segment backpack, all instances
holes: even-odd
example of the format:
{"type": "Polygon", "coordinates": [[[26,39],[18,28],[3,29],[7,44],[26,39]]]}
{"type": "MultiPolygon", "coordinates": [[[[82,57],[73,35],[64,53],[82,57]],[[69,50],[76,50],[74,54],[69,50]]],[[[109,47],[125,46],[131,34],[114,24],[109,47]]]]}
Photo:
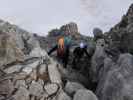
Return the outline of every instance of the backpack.
{"type": "Polygon", "coordinates": [[[70,39],[67,37],[61,37],[60,39],[59,37],[58,43],[58,47],[57,52],[58,56],[63,57],[64,57],[65,54],[70,43],[70,39]]]}
{"type": "Polygon", "coordinates": [[[59,37],[58,43],[58,47],[57,52],[58,56],[63,57],[63,56],[65,52],[65,48],[64,44],[65,46],[64,42],[64,38],[62,36],[60,39],[59,37]]]}

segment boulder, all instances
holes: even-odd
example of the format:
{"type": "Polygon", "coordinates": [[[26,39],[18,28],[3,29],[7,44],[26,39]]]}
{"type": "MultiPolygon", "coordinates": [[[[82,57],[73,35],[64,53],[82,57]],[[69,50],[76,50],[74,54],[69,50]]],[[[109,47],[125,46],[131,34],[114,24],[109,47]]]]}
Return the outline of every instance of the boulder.
{"type": "Polygon", "coordinates": [[[92,92],[88,90],[84,90],[80,89],[82,90],[78,90],[74,96],[74,99],[72,100],[98,100],[95,94],[92,92]]]}
{"type": "Polygon", "coordinates": [[[16,94],[12,96],[16,99],[14,100],[29,100],[30,98],[29,99],[29,94],[28,90],[24,87],[20,87],[19,90],[15,93],[16,94]]]}
{"type": "Polygon", "coordinates": [[[40,85],[44,86],[45,83],[44,82],[42,79],[38,79],[38,81],[37,81],[40,85]]]}
{"type": "Polygon", "coordinates": [[[20,89],[18,88],[23,87],[27,88],[25,80],[17,80],[15,86],[15,88],[20,89]]]}
{"type": "Polygon", "coordinates": [[[52,83],[56,83],[62,85],[61,75],[57,67],[57,63],[55,61],[51,61],[51,64],[48,65],[48,72],[50,80],[52,83]]]}
{"type": "Polygon", "coordinates": [[[26,67],[21,70],[28,75],[29,74],[33,71],[32,68],[28,67],[26,67]]]}
{"type": "Polygon", "coordinates": [[[0,84],[0,94],[4,96],[8,96],[12,94],[11,93],[14,91],[14,87],[12,82],[10,81],[12,80],[3,80],[5,81],[1,81],[0,84]]]}
{"type": "Polygon", "coordinates": [[[40,63],[40,61],[38,60],[36,61],[35,61],[32,63],[26,65],[22,70],[24,72],[28,74],[31,73],[32,69],[36,69],[40,63]]]}
{"type": "Polygon", "coordinates": [[[120,55],[120,56],[117,62],[118,63],[112,64],[114,63],[108,64],[107,63],[104,67],[104,71],[102,72],[104,72],[102,76],[98,86],[97,91],[96,93],[99,98],[99,100],[123,100],[127,99],[128,100],[132,100],[133,98],[133,90],[132,92],[133,86],[132,87],[133,77],[133,73],[132,75],[133,67],[133,56],[129,54],[124,54],[120,55]]]}
{"type": "Polygon", "coordinates": [[[47,57],[47,55],[46,51],[43,50],[39,47],[35,48],[32,48],[34,49],[30,52],[29,56],[32,57],[47,57]]]}
{"type": "Polygon", "coordinates": [[[0,96],[0,100],[5,100],[5,97],[1,95],[0,96]]]}
{"type": "Polygon", "coordinates": [[[62,66],[57,67],[59,68],[59,71],[62,77],[62,79],[67,80],[74,82],[80,83],[84,85],[86,87],[88,87],[90,83],[88,77],[85,76],[78,72],[74,70],[70,70],[62,68],[62,66]]]}
{"type": "Polygon", "coordinates": [[[46,72],[47,74],[47,65],[46,64],[42,64],[42,66],[41,64],[38,70],[38,73],[43,76],[46,72]]]}
{"type": "Polygon", "coordinates": [[[74,82],[69,82],[69,80],[66,84],[65,89],[64,89],[66,93],[72,96],[73,96],[74,93],[80,89],[84,89],[86,88],[82,85],[78,83],[74,82]]]}
{"type": "Polygon", "coordinates": [[[66,94],[66,93],[62,91],[58,96],[59,97],[55,100],[72,100],[72,98],[66,94]]]}
{"type": "Polygon", "coordinates": [[[44,91],[43,90],[43,86],[40,84],[34,81],[33,80],[29,88],[29,93],[34,96],[41,97],[44,91]]]}
{"type": "Polygon", "coordinates": [[[59,86],[56,84],[48,84],[44,86],[45,91],[47,92],[49,96],[53,95],[57,93],[59,89],[59,86]]]}
{"type": "Polygon", "coordinates": [[[31,49],[35,48],[40,47],[39,41],[36,39],[36,36],[35,38],[33,34],[30,34],[30,36],[28,40],[27,39],[27,44],[30,45],[31,49]]]}

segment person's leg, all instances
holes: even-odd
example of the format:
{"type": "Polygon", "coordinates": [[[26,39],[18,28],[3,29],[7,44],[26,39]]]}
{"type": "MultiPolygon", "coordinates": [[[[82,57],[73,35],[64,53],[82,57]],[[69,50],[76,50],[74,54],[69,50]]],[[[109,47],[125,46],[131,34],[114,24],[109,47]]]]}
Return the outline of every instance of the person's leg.
{"type": "Polygon", "coordinates": [[[79,58],[78,56],[76,59],[76,69],[79,70],[81,69],[81,64],[80,66],[81,60],[80,56],[79,58]]]}
{"type": "Polygon", "coordinates": [[[68,57],[69,56],[65,55],[64,60],[64,68],[67,68],[68,61],[68,57]]]}
{"type": "Polygon", "coordinates": [[[64,67],[67,68],[67,66],[69,58],[69,48],[67,48],[65,53],[64,56],[64,67]]]}
{"type": "Polygon", "coordinates": [[[75,57],[73,57],[72,66],[73,69],[76,69],[76,62],[77,58],[75,57]]]}

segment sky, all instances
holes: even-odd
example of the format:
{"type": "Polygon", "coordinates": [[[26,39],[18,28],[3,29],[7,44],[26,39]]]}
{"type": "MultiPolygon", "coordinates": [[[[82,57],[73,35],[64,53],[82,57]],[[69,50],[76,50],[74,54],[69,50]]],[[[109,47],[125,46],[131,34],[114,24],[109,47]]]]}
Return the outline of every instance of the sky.
{"type": "Polygon", "coordinates": [[[86,35],[92,35],[92,32],[93,28],[97,27],[101,28],[104,32],[109,30],[112,27],[119,22],[123,14],[125,14],[133,1],[131,0],[0,0],[1,4],[0,15],[0,19],[2,19],[6,21],[8,21],[12,24],[18,25],[20,27],[30,32],[39,34],[40,35],[46,35],[50,30],[54,28],[58,28],[61,26],[70,22],[74,22],[78,24],[79,30],[80,33],[86,35]]]}

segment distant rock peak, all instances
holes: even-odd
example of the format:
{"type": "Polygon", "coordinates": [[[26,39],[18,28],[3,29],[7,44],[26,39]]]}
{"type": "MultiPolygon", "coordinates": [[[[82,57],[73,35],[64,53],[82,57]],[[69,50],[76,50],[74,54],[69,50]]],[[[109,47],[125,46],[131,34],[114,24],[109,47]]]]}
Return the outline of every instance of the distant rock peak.
{"type": "Polygon", "coordinates": [[[49,32],[48,36],[53,37],[53,36],[66,35],[70,35],[74,36],[79,35],[78,26],[76,23],[72,22],[69,23],[64,25],[59,28],[61,29],[54,29],[49,32]]]}

